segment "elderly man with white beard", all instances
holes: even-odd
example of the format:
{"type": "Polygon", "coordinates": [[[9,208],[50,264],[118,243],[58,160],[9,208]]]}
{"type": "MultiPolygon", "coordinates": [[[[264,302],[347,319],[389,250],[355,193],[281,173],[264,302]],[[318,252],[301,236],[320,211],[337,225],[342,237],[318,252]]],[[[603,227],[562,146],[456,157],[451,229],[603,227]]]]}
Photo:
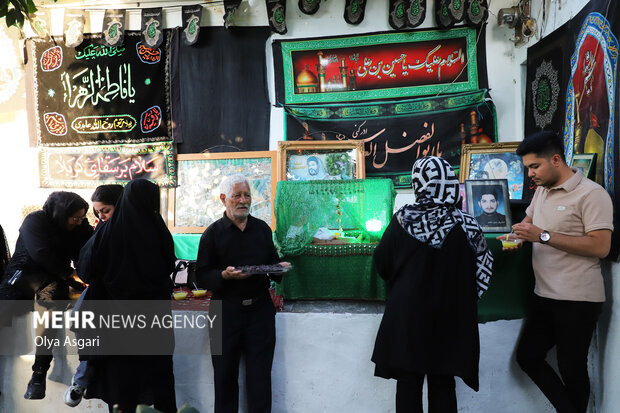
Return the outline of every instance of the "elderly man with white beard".
{"type": "MultiPolygon", "coordinates": [[[[275,343],[275,309],[269,293],[270,280],[281,281],[282,274],[250,274],[238,269],[243,266],[258,266],[279,264],[283,267],[290,266],[285,262],[279,263],[279,257],[273,242],[271,229],[265,222],[250,215],[251,197],[249,182],[243,175],[236,175],[225,178],[221,185],[220,198],[225,207],[223,216],[208,227],[201,237],[198,254],[196,276],[199,285],[213,291],[212,301],[221,300],[222,344],[222,355],[212,354],[215,391],[215,413],[237,413],[239,403],[238,378],[240,356],[245,355],[247,397],[249,413],[267,413],[271,411],[271,372],[275,343]]],[[[211,337],[213,354],[213,341],[217,338],[211,337]]]]}

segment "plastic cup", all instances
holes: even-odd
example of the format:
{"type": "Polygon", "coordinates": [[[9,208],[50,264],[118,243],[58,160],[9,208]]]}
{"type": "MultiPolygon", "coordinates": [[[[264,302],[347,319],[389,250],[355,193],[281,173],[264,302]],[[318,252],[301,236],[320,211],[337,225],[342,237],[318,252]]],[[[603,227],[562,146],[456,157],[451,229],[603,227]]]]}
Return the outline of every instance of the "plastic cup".
{"type": "Polygon", "coordinates": [[[205,296],[207,291],[203,289],[194,289],[196,290],[192,290],[193,296],[193,297],[198,298],[203,297],[205,296]]]}
{"type": "Polygon", "coordinates": [[[501,240],[503,248],[513,248],[518,246],[519,245],[519,241],[515,240],[501,240]]]}
{"type": "Polygon", "coordinates": [[[173,294],[173,298],[176,300],[183,300],[187,297],[188,293],[186,292],[180,291],[178,292],[174,292],[173,294]]]}

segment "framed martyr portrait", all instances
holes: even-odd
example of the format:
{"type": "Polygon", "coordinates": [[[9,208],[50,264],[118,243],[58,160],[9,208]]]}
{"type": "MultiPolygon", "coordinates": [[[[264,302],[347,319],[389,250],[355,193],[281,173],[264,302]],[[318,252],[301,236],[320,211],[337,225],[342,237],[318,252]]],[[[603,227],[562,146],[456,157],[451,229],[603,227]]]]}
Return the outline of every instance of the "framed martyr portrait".
{"type": "Polygon", "coordinates": [[[484,180],[466,180],[465,185],[467,212],[471,215],[475,217],[484,232],[511,232],[512,222],[508,186],[508,181],[505,179],[488,179],[484,180]]]}
{"type": "Polygon", "coordinates": [[[365,179],[364,141],[340,140],[338,141],[278,141],[278,153],[279,159],[278,180],[330,180],[365,179]]]}
{"type": "Polygon", "coordinates": [[[459,178],[460,181],[482,179],[506,179],[508,182],[508,187],[510,199],[522,199],[524,192],[524,182],[527,172],[520,157],[516,153],[516,149],[520,142],[499,142],[501,143],[477,144],[468,144],[462,145],[461,152],[461,160],[459,178]]]}
{"type": "Polygon", "coordinates": [[[169,190],[168,213],[168,227],[172,233],[202,233],[213,222],[222,217],[225,208],[219,197],[220,193],[219,187],[223,179],[228,176],[238,174],[246,176],[250,184],[252,199],[250,214],[266,222],[275,231],[275,220],[273,206],[276,191],[277,163],[277,151],[251,151],[249,152],[180,154],[176,155],[177,164],[178,186],[169,190]]]}
{"type": "Polygon", "coordinates": [[[585,153],[583,154],[574,154],[571,162],[570,167],[580,170],[584,176],[594,181],[595,175],[595,168],[592,166],[596,165],[596,153],[585,153]]]}

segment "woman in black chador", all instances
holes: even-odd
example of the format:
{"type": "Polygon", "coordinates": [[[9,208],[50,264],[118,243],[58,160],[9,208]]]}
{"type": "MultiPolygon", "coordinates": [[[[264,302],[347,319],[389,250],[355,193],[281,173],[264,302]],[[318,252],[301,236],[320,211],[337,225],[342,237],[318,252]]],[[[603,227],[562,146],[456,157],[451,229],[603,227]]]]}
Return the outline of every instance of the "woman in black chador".
{"type": "Polygon", "coordinates": [[[4,271],[10,259],[10,251],[6,237],[3,229],[0,224],[0,274],[4,274],[4,271]]]}
{"type": "MultiPolygon", "coordinates": [[[[65,310],[57,307],[55,300],[69,300],[69,286],[82,286],[73,279],[74,270],[71,264],[77,262],[80,250],[94,231],[85,218],[89,206],[85,200],[75,193],[60,191],[51,193],[44,204],[42,210],[33,212],[26,216],[19,230],[19,235],[14,253],[4,273],[4,278],[0,284],[0,300],[31,300],[35,298],[38,310],[65,310]],[[21,271],[21,277],[15,275],[21,271]],[[14,284],[10,284],[10,280],[15,280],[14,284]]],[[[33,374],[24,397],[28,399],[40,399],[45,398],[46,378],[53,356],[49,349],[37,346],[33,368],[33,374]]],[[[54,330],[37,329],[37,335],[54,336],[54,330]]],[[[11,314],[0,314],[0,325],[6,323],[11,314]]]]}
{"type": "MultiPolygon", "coordinates": [[[[172,237],[159,213],[159,191],[156,185],[144,179],[135,179],[127,184],[111,218],[104,222],[81,251],[78,275],[89,284],[83,306],[96,305],[95,300],[123,300],[130,306],[137,300],[156,300],[169,306],[173,285],[170,277],[175,265],[174,245],[172,237]]],[[[89,359],[88,367],[90,371],[85,398],[99,398],[105,401],[111,412],[113,404],[118,404],[122,412],[135,412],[137,404],[154,405],[157,409],[167,413],[176,411],[172,355],[174,347],[174,338],[172,329],[149,336],[152,332],[149,328],[143,329],[127,329],[122,335],[112,337],[116,349],[122,349],[136,342],[145,343],[139,354],[119,355],[110,354],[111,347],[103,347],[100,355],[89,359]],[[158,351],[151,352],[153,346],[157,346],[158,351]],[[150,342],[147,337],[156,337],[150,342]]],[[[121,306],[120,302],[116,301],[115,306],[121,306]]]]}
{"type": "Polygon", "coordinates": [[[492,258],[479,225],[474,218],[459,209],[461,201],[458,181],[448,163],[439,157],[424,157],[413,164],[412,180],[416,201],[413,205],[405,205],[396,212],[375,251],[374,258],[378,272],[390,284],[390,294],[376,340],[372,361],[376,364],[375,376],[397,379],[396,413],[422,412],[422,388],[425,376],[427,377],[429,410],[434,413],[457,412],[454,376],[459,376],[471,389],[478,390],[479,341],[477,319],[477,300],[487,288],[492,269],[492,258]]]}

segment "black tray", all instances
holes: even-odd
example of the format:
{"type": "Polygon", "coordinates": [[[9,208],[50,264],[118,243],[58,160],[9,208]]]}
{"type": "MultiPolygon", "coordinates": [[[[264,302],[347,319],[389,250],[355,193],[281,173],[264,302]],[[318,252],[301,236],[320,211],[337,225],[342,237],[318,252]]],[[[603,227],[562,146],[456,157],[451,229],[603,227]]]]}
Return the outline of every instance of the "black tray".
{"type": "Polygon", "coordinates": [[[285,267],[279,264],[275,264],[273,265],[250,265],[235,267],[235,270],[240,270],[244,273],[252,275],[267,274],[272,274],[276,275],[285,273],[291,269],[291,267],[285,267]]]}

